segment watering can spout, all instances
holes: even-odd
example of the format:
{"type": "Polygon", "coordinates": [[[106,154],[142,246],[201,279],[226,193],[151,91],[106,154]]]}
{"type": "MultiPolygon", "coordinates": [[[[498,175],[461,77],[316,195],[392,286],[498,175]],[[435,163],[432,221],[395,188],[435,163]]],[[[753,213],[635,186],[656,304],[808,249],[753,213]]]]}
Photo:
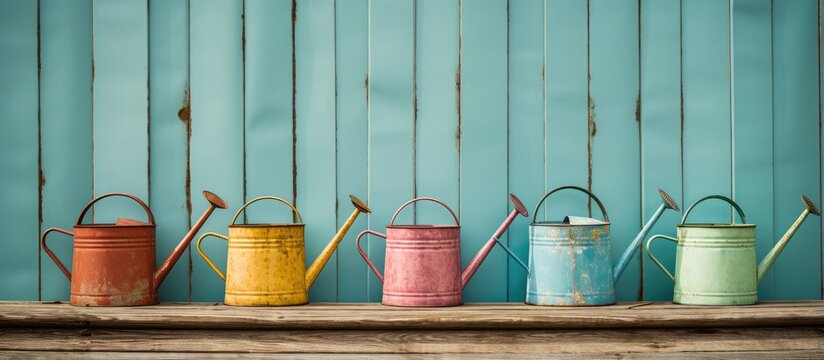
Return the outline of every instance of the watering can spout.
{"type": "Polygon", "coordinates": [[[350,199],[355,208],[349,217],[330,241],[324,250],[318,256],[308,268],[305,275],[305,286],[307,290],[311,287],[347,232],[360,213],[371,213],[371,209],[362,201],[353,195],[349,195],[350,199]]]}
{"type": "Polygon", "coordinates": [[[806,196],[802,195],[801,197],[804,204],[805,208],[801,214],[771,250],[759,264],[757,268],[757,282],[760,283],[764,277],[765,273],[769,271],[775,261],[789,241],[810,213],[818,216],[822,215],[816,205],[806,196]]]}
{"type": "Polygon", "coordinates": [[[675,201],[662,189],[657,189],[662,201],[662,202],[651,217],[643,227],[636,237],[624,251],[616,263],[613,269],[613,282],[616,283],[637,251],[641,246],[643,240],[661,216],[665,210],[670,209],[675,210],[676,212],[680,211],[679,207],[675,201]]]}
{"type": "Polygon", "coordinates": [[[208,208],[204,212],[198,220],[186,234],[181,241],[161,264],[157,268],[154,274],[154,285],[156,291],[185,250],[188,245],[216,208],[225,209],[228,207],[225,201],[215,194],[208,191],[203,191],[203,194],[209,204],[208,208]]]}
{"type": "Polygon", "coordinates": [[[469,281],[475,273],[496,243],[500,243],[499,239],[518,215],[528,216],[528,212],[521,201],[514,195],[510,193],[510,199],[514,205],[514,209],[510,213],[488,241],[479,251],[466,267],[462,273],[461,280],[461,288],[465,288],[469,281]]]}

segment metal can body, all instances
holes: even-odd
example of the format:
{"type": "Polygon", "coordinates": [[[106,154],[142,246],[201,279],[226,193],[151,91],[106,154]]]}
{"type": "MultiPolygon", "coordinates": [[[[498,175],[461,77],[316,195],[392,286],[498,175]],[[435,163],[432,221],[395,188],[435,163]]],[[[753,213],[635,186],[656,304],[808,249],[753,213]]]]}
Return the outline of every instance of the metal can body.
{"type": "Polygon", "coordinates": [[[386,305],[403,306],[447,306],[460,305],[462,301],[462,294],[460,240],[460,226],[424,225],[409,225],[407,226],[391,226],[387,228],[384,283],[382,303],[386,305]]]}
{"type": "Polygon", "coordinates": [[[283,225],[230,225],[229,230],[225,300],[226,305],[249,306],[272,306],[305,304],[309,301],[305,280],[306,265],[305,260],[304,224],[285,224],[283,225]]]}
{"type": "Polygon", "coordinates": [[[526,303],[540,305],[576,306],[615,304],[610,243],[609,224],[587,225],[574,225],[546,222],[529,225],[529,266],[530,270],[527,282],[526,303]]]}
{"type": "Polygon", "coordinates": [[[677,231],[676,274],[673,299],[675,303],[699,305],[741,305],[757,303],[757,274],[755,225],[747,224],[710,225],[705,224],[695,225],[678,225],[677,231]]]}
{"type": "Polygon", "coordinates": [[[74,227],[74,242],[70,301],[70,305],[89,306],[127,306],[156,304],[158,300],[154,282],[155,260],[155,237],[156,229],[153,225],[116,226],[112,224],[78,225],[74,227]]]}

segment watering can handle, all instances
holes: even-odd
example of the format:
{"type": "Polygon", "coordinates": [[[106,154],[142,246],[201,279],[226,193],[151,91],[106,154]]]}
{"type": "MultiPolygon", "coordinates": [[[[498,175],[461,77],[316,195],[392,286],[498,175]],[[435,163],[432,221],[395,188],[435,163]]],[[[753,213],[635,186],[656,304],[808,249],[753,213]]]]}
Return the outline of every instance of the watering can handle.
{"type": "Polygon", "coordinates": [[[71,273],[66,267],[52,251],[46,244],[46,238],[49,233],[54,231],[62,233],[73,237],[73,233],[67,230],[59,228],[49,228],[41,235],[40,242],[41,246],[44,250],[49,256],[56,264],[63,274],[71,281],[71,273]]]}
{"type": "Polygon", "coordinates": [[[301,224],[304,223],[300,214],[294,205],[286,200],[278,197],[272,196],[261,196],[249,201],[242,206],[236,213],[232,220],[231,224],[234,225],[236,221],[239,216],[246,208],[248,206],[255,202],[266,199],[278,201],[289,206],[297,217],[301,224]]]}
{"type": "Polygon", "coordinates": [[[566,189],[571,189],[578,190],[587,194],[590,198],[594,200],[600,209],[604,217],[604,222],[609,222],[608,214],[600,200],[591,192],[581,187],[568,185],[570,186],[563,186],[556,188],[551,191],[547,193],[540,199],[535,208],[533,214],[532,223],[535,223],[539,208],[549,196],[558,191],[566,189]]]}
{"type": "Polygon", "coordinates": [[[217,233],[211,232],[207,232],[200,236],[196,244],[196,247],[199,254],[206,262],[217,274],[221,279],[226,280],[225,274],[221,271],[205,253],[201,247],[201,243],[206,237],[211,236],[219,238],[224,240],[229,241],[228,237],[217,233]]]}
{"type": "Polygon", "coordinates": [[[677,243],[677,239],[669,236],[663,235],[653,235],[647,242],[646,249],[648,254],[653,261],[665,274],[674,284],[675,278],[669,270],[667,270],[665,266],[655,257],[651,251],[651,245],[655,239],[660,238],[677,243]]]}
{"type": "Polygon", "coordinates": [[[401,206],[401,207],[397,209],[392,218],[389,224],[389,227],[393,225],[396,218],[403,209],[407,206],[415,202],[423,200],[430,201],[434,202],[442,206],[447,209],[452,216],[455,221],[456,225],[460,226],[458,218],[452,209],[444,203],[434,198],[430,197],[419,197],[408,201],[401,206]]]}
{"type": "Polygon", "coordinates": [[[680,224],[685,224],[687,218],[690,213],[695,206],[701,202],[710,199],[719,199],[724,201],[730,204],[737,212],[740,218],[742,223],[746,224],[745,215],[739,205],[729,198],[722,195],[710,195],[702,198],[698,200],[688,207],[683,216],[680,224]]]}
{"type": "Polygon", "coordinates": [[[365,261],[369,267],[377,276],[381,283],[385,280],[383,276],[368,256],[362,249],[360,245],[360,241],[363,236],[367,234],[370,234],[386,239],[386,235],[370,230],[365,230],[358,235],[356,239],[356,246],[359,253],[365,261]]]}
{"type": "Polygon", "coordinates": [[[77,225],[81,224],[88,210],[98,201],[108,197],[116,196],[125,197],[130,199],[136,202],[144,209],[146,213],[148,218],[148,222],[152,225],[156,225],[154,217],[151,211],[147,205],[141,200],[135,196],[130,194],[122,193],[106,193],[95,198],[86,205],[81,212],[76,223],[77,225]]]}

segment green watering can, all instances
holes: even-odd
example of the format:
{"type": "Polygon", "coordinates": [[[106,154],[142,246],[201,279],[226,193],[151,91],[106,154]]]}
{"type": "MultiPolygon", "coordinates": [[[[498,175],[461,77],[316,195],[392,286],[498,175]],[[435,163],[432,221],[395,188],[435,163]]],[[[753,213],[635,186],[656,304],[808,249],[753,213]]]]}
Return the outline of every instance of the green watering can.
{"type": "Polygon", "coordinates": [[[755,224],[746,224],[745,216],[740,207],[729,198],[719,195],[711,195],[698,200],[687,209],[677,227],[677,239],[663,235],[654,235],[647,242],[646,249],[651,259],[674,283],[673,302],[682,304],[703,305],[745,305],[757,303],[757,287],[788,242],[809,214],[821,215],[818,209],[810,199],[801,195],[806,208],[773,248],[758,265],[756,261],[756,251],[755,224]],[[727,202],[736,210],[743,224],[687,224],[686,219],[695,206],[708,199],[719,199],[727,202]],[[653,255],[650,248],[654,240],[661,238],[677,243],[676,258],[676,277],[653,255]]]}

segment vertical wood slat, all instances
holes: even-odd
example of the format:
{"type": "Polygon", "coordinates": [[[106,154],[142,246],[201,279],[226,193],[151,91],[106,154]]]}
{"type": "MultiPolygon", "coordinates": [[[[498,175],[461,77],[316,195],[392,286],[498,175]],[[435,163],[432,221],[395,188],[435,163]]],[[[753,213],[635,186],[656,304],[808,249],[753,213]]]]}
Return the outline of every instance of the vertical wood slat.
{"type": "MultiPolygon", "coordinates": [[[[461,8],[461,122],[460,192],[461,248],[462,264],[466,266],[507,216],[511,207],[507,195],[507,111],[508,107],[507,98],[507,29],[508,11],[507,2],[502,0],[462,1],[461,8]]],[[[464,301],[505,301],[508,293],[506,286],[508,257],[502,250],[495,248],[488,256],[464,290],[464,301]]]]}
{"type": "MultiPolygon", "coordinates": [[[[546,70],[545,90],[546,132],[545,138],[546,146],[546,191],[565,185],[576,185],[586,188],[588,179],[588,56],[588,13],[587,2],[575,0],[547,0],[545,20],[545,54],[546,70]]],[[[565,215],[584,216],[588,214],[586,196],[570,190],[555,194],[549,198],[537,215],[537,219],[561,220],[565,215]]]]}
{"type": "MultiPolygon", "coordinates": [[[[713,194],[731,196],[730,89],[729,7],[726,1],[701,0],[682,2],[682,66],[684,102],[683,157],[684,209],[701,197],[713,194]]],[[[730,221],[730,206],[719,200],[711,200],[701,204],[689,217],[688,222],[723,223],[730,221]]]]}
{"type": "MultiPolygon", "coordinates": [[[[296,81],[297,145],[297,202],[299,209],[308,221],[305,231],[307,267],[325,247],[336,231],[336,172],[335,59],[335,0],[297,1],[296,46],[296,81]]],[[[337,297],[336,274],[337,258],[332,256],[310,291],[311,301],[335,301],[337,297]]],[[[350,202],[338,204],[340,212],[349,213],[353,207],[350,202]]]]}
{"type": "MultiPolygon", "coordinates": [[[[337,162],[336,177],[338,206],[351,203],[347,195],[352,194],[366,201],[368,192],[368,137],[367,97],[368,45],[368,0],[336,0],[336,60],[337,102],[336,106],[337,126],[337,162]]],[[[358,233],[366,229],[369,216],[361,213],[337,251],[338,263],[337,275],[338,291],[338,302],[362,302],[367,300],[367,285],[368,269],[355,249],[354,240],[358,233]]],[[[339,209],[337,226],[341,226],[350,215],[347,211],[339,209]]]]}
{"type": "MultiPolygon", "coordinates": [[[[41,195],[42,231],[50,227],[61,227],[70,230],[76,220],[79,210],[92,198],[92,96],[91,90],[92,74],[92,0],[69,2],[58,0],[40,0],[41,54],[40,92],[41,136],[41,167],[45,181],[41,195]]],[[[70,283],[45,252],[41,251],[40,280],[41,284],[40,299],[44,301],[68,300],[70,283]]],[[[72,262],[72,243],[69,237],[54,236],[49,241],[49,248],[67,265],[72,262]]]]}
{"type": "MultiPolygon", "coordinates": [[[[192,222],[196,221],[207,207],[207,202],[201,194],[201,190],[209,190],[219,195],[227,202],[229,209],[215,211],[201,232],[214,231],[225,234],[231,218],[243,202],[243,183],[244,179],[243,158],[243,133],[244,129],[243,106],[243,79],[241,1],[200,0],[190,2],[190,71],[192,118],[191,156],[192,222]]],[[[192,301],[219,301],[223,299],[225,285],[207,264],[199,257],[193,260],[192,276],[192,301]]],[[[225,269],[227,246],[221,239],[211,238],[203,242],[203,249],[220,268],[225,269]]]]}
{"type": "MultiPolygon", "coordinates": [[[[0,292],[0,300],[22,299],[38,300],[38,256],[39,247],[36,239],[39,231],[39,216],[38,203],[39,197],[38,124],[39,120],[38,107],[38,56],[38,2],[7,1],[0,1],[0,48],[3,52],[0,58],[0,132],[0,171],[3,175],[3,184],[0,193],[6,201],[0,210],[0,224],[5,230],[4,250],[0,256],[0,282],[6,290],[0,292]]],[[[61,242],[66,239],[54,239],[61,242]]]]}
{"type": "MultiPolygon", "coordinates": [[[[817,54],[818,4],[813,0],[803,1],[777,1],[773,3],[773,75],[774,147],[775,215],[774,224],[777,236],[783,234],[804,208],[798,196],[805,194],[812,199],[820,199],[820,169],[818,125],[819,109],[817,105],[819,85],[818,78],[814,75],[818,70],[817,54]]],[[[811,215],[801,227],[775,264],[775,291],[781,298],[804,299],[820,298],[821,274],[813,264],[820,262],[821,247],[820,218],[811,215]]]]}
{"type": "MultiPolygon", "coordinates": [[[[136,196],[146,202],[149,198],[149,179],[148,28],[148,2],[127,2],[111,0],[93,0],[93,26],[93,144],[93,189],[96,196],[111,192],[125,192],[136,196]]],[[[126,217],[144,221],[147,216],[142,208],[126,198],[108,198],[95,205],[93,215],[95,223],[113,223],[117,218],[126,217]]],[[[86,221],[91,222],[91,215],[86,221]]]]}
{"type": "MultiPolygon", "coordinates": [[[[369,228],[383,233],[394,211],[413,196],[413,163],[414,145],[412,141],[414,131],[413,122],[413,36],[414,28],[412,0],[371,0],[369,12],[369,76],[368,80],[369,142],[369,182],[368,203],[373,211],[369,218],[369,228]]],[[[383,269],[385,246],[384,239],[370,237],[362,245],[378,269],[383,269]]],[[[382,285],[374,274],[368,274],[368,300],[379,301],[381,297],[382,285]]],[[[413,219],[411,209],[407,209],[397,219],[398,224],[411,224],[413,219]]]]}
{"type": "MultiPolygon", "coordinates": [[[[244,0],[245,75],[244,90],[245,112],[245,165],[246,200],[265,195],[272,195],[293,201],[293,161],[292,90],[292,2],[288,0],[273,1],[263,0],[244,0]]],[[[292,211],[281,205],[255,204],[245,216],[250,223],[287,223],[293,220],[292,211]]],[[[237,211],[241,204],[231,204],[229,212],[237,211]]]]}
{"type": "MultiPolygon", "coordinates": [[[[150,179],[152,186],[150,199],[157,224],[157,262],[163,261],[189,229],[191,215],[188,208],[189,190],[187,184],[187,169],[189,161],[189,133],[190,128],[189,85],[189,24],[187,0],[152,0],[149,4],[149,46],[150,138],[150,179]]],[[[171,271],[160,288],[159,296],[166,301],[188,301],[190,293],[189,271],[192,259],[190,250],[171,271]]]]}
{"type": "MultiPolygon", "coordinates": [[[[774,213],[773,172],[773,127],[771,7],[772,1],[768,0],[750,1],[732,0],[732,19],[733,69],[732,73],[733,97],[733,199],[746,211],[748,223],[756,224],[757,259],[762,259],[772,247],[776,240],[773,224],[774,213]]],[[[769,272],[759,285],[759,299],[774,299],[774,272],[769,272]]]]}
{"type": "MultiPolygon", "coordinates": [[[[642,0],[641,5],[641,145],[643,220],[648,219],[660,205],[660,198],[655,190],[661,188],[671,195],[683,210],[681,140],[682,109],[681,94],[681,0],[642,0]]],[[[672,300],[673,283],[651,262],[645,257],[643,277],[644,300],[672,300]]],[[[649,235],[660,233],[675,236],[675,225],[680,221],[680,213],[669,212],[663,215],[649,235]]],[[[658,242],[653,250],[657,257],[669,269],[674,269],[675,247],[668,242],[658,242]]]]}
{"type": "MultiPolygon", "coordinates": [[[[591,115],[591,155],[592,192],[610,209],[617,209],[611,213],[610,235],[612,258],[617,259],[625,251],[640,229],[640,191],[641,185],[640,152],[639,74],[638,1],[590,0],[590,24],[589,31],[591,115]]],[[[640,256],[636,253],[615,286],[617,300],[641,300],[641,281],[640,256]]]]}
{"type": "MultiPolygon", "coordinates": [[[[438,198],[451,206],[457,206],[459,193],[458,134],[457,106],[459,102],[456,85],[456,74],[458,65],[459,9],[459,0],[416,0],[416,30],[415,55],[416,82],[415,107],[416,120],[415,139],[416,162],[415,184],[417,196],[429,196],[438,198]]],[[[415,222],[419,224],[442,223],[450,218],[437,204],[422,202],[415,205],[415,222]]]]}
{"type": "MultiPolygon", "coordinates": [[[[545,155],[544,58],[544,3],[540,1],[510,1],[509,42],[508,86],[509,90],[508,100],[509,104],[508,121],[509,130],[508,145],[508,175],[509,191],[519,197],[529,209],[530,215],[532,211],[531,205],[543,195],[545,183],[545,155]]],[[[528,258],[528,219],[518,218],[509,229],[507,236],[509,248],[525,262],[528,258]]],[[[514,260],[508,259],[508,301],[523,301],[525,297],[527,273],[514,260]]]]}

